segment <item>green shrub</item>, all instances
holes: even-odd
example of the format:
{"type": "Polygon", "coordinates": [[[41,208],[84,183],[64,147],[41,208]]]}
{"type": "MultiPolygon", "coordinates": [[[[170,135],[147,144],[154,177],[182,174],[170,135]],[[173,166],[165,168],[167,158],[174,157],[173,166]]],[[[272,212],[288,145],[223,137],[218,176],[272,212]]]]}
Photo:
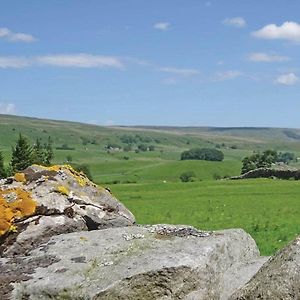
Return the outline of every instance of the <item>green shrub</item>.
{"type": "Polygon", "coordinates": [[[181,182],[194,182],[196,178],[196,176],[194,172],[192,171],[188,171],[183,173],[180,175],[180,178],[181,182]]]}

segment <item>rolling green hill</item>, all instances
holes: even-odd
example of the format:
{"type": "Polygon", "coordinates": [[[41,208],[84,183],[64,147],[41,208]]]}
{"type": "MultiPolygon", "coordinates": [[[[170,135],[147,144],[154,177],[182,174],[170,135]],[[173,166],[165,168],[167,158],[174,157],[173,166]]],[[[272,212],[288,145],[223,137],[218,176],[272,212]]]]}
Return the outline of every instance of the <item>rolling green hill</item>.
{"type": "Polygon", "coordinates": [[[0,146],[7,164],[10,159],[11,148],[15,143],[20,132],[24,135],[33,143],[38,138],[45,142],[50,135],[55,152],[55,163],[64,163],[70,156],[73,163],[89,164],[94,180],[99,183],[140,182],[169,181],[178,181],[181,173],[187,171],[194,171],[200,181],[239,174],[241,165],[241,159],[255,150],[262,150],[270,148],[283,151],[293,151],[300,157],[300,130],[296,129],[266,128],[229,128],[195,127],[161,127],[157,126],[111,127],[106,127],[73,122],[40,119],[7,115],[0,115],[0,146]],[[180,161],[180,153],[194,147],[204,147],[219,148],[225,155],[224,162],[188,161],[180,161]],[[150,145],[154,146],[154,151],[140,152],[135,151],[140,144],[150,145]],[[127,145],[128,138],[133,141],[131,144],[132,150],[128,152],[117,150],[127,145]],[[65,145],[75,150],[60,150],[55,148],[65,145]],[[113,145],[115,149],[107,151],[107,145],[113,145]]]}

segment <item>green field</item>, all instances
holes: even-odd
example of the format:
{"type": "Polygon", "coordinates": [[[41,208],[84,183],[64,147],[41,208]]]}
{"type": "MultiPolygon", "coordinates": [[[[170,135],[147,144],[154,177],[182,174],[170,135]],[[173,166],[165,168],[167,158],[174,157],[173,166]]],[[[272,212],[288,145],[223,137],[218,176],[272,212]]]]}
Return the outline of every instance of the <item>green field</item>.
{"type": "MultiPolygon", "coordinates": [[[[106,127],[70,122],[38,119],[0,115],[0,149],[4,154],[6,166],[9,164],[11,152],[20,132],[33,144],[37,137],[46,142],[49,135],[52,138],[55,157],[53,163],[62,164],[66,162],[67,157],[71,157],[74,164],[88,164],[95,183],[110,187],[114,194],[135,214],[138,223],[160,223],[189,224],[201,229],[210,230],[230,228],[243,228],[255,238],[263,254],[269,255],[284,245],[300,232],[299,209],[300,211],[300,182],[294,181],[266,180],[253,180],[233,181],[216,179],[240,174],[242,158],[256,151],[271,149],[279,151],[290,151],[300,158],[300,130],[279,128],[225,128],[189,127],[106,127]],[[224,154],[224,162],[195,161],[180,161],[181,152],[195,147],[219,148],[224,154]],[[114,150],[108,151],[106,147],[109,143],[118,144],[122,148],[127,144],[121,141],[125,134],[138,140],[132,144],[132,151],[114,150]],[[181,183],[179,178],[182,172],[193,171],[196,175],[196,183],[181,183]],[[140,143],[155,146],[155,151],[137,152],[135,151],[140,143]],[[63,143],[75,149],[73,150],[57,150],[63,143]]],[[[299,161],[292,165],[300,168],[299,161]]]]}
{"type": "Polygon", "coordinates": [[[113,185],[112,190],[113,194],[125,204],[135,215],[138,223],[147,224],[163,223],[180,224],[188,224],[204,230],[213,230],[231,228],[243,228],[255,239],[263,255],[271,255],[300,233],[300,182],[264,179],[257,180],[224,181],[207,181],[192,183],[166,183],[113,185]]]}

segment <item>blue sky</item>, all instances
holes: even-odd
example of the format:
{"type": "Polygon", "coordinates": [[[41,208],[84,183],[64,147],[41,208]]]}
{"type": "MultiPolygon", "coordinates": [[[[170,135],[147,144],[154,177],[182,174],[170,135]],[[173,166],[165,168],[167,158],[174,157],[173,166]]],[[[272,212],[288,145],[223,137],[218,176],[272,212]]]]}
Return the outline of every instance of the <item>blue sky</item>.
{"type": "Polygon", "coordinates": [[[263,126],[300,128],[300,2],[289,0],[213,0],[209,1],[203,0],[53,0],[49,1],[31,0],[1,0],[0,16],[0,113],[4,113],[55,119],[71,120],[104,125],[168,125],[191,126],[263,126]]]}

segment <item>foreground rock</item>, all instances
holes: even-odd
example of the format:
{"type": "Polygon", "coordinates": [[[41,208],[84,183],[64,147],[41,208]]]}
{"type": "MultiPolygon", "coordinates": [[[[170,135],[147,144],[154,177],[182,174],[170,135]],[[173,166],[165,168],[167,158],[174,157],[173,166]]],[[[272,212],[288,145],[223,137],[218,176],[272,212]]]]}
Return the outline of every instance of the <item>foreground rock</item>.
{"type": "Polygon", "coordinates": [[[46,241],[52,236],[64,233],[86,230],[104,229],[105,228],[131,225],[135,222],[134,217],[130,212],[105,189],[98,187],[87,178],[83,173],[79,173],[75,171],[69,166],[55,166],[51,167],[31,166],[21,173],[17,173],[14,177],[8,178],[0,181],[0,256],[9,256],[23,254],[34,248],[41,243],[46,241]]]}
{"type": "Polygon", "coordinates": [[[283,299],[287,300],[292,299],[300,299],[300,236],[291,243],[272,257],[259,271],[251,280],[247,285],[233,295],[230,299],[234,300],[259,299],[283,299]]]}
{"type": "Polygon", "coordinates": [[[137,226],[64,234],[53,237],[45,244],[30,252],[28,256],[20,258],[1,258],[0,273],[6,276],[0,275],[0,299],[24,299],[132,299],[226,299],[238,288],[245,284],[257,271],[266,259],[259,258],[259,252],[253,239],[242,230],[228,230],[211,233],[203,232],[187,226],[156,225],[143,227],[137,226]]]}

